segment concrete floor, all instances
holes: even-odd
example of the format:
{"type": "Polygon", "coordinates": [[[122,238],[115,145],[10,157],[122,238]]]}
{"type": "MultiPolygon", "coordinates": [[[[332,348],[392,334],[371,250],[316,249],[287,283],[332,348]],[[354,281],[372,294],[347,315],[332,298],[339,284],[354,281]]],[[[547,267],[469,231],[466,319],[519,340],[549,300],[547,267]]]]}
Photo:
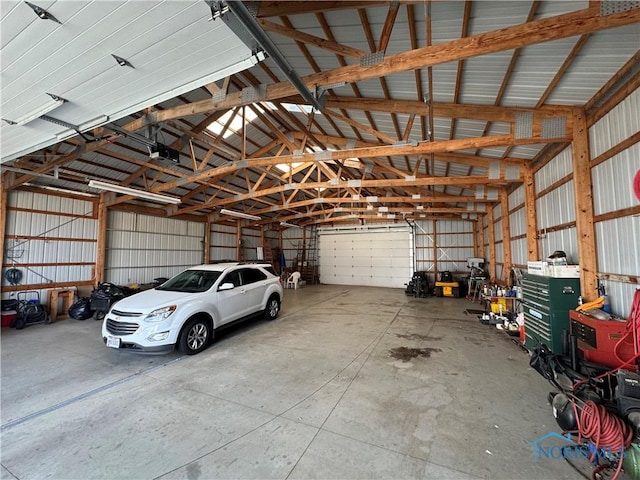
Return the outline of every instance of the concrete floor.
{"type": "Polygon", "coordinates": [[[51,325],[35,325],[20,331],[3,327],[1,342],[1,479],[178,478],[291,479],[322,478],[577,478],[577,474],[561,459],[544,459],[534,463],[532,440],[558,430],[546,400],[550,385],[528,366],[528,356],[507,337],[464,313],[465,309],[479,307],[464,299],[407,297],[402,290],[358,287],[308,286],[300,290],[287,290],[281,316],[273,323],[255,320],[219,336],[211,347],[197,356],[140,356],[105,348],[100,337],[100,321],[63,320],[51,325]],[[394,358],[401,347],[422,349],[422,356],[410,359],[394,358]]]}

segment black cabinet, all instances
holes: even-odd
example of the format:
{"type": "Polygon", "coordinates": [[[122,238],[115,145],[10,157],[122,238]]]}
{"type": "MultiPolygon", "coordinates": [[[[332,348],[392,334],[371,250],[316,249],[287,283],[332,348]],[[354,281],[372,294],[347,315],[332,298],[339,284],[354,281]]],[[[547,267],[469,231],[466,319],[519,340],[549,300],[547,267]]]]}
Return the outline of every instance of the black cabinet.
{"type": "Polygon", "coordinates": [[[580,278],[559,278],[528,274],[523,274],[522,284],[523,290],[523,308],[525,320],[525,346],[531,351],[540,343],[546,344],[553,353],[563,353],[562,336],[563,331],[569,331],[569,311],[577,307],[580,294],[580,278]]]}

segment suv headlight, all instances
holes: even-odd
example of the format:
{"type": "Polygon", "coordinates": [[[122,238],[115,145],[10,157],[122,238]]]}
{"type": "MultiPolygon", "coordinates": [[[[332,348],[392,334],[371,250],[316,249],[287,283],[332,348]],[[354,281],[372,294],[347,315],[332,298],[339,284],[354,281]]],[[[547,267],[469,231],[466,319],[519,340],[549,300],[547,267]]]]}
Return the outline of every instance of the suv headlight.
{"type": "Polygon", "coordinates": [[[151,323],[154,323],[162,321],[169,317],[176,309],[177,307],[175,304],[170,306],[161,308],[155,310],[151,312],[145,317],[143,321],[151,323]]]}

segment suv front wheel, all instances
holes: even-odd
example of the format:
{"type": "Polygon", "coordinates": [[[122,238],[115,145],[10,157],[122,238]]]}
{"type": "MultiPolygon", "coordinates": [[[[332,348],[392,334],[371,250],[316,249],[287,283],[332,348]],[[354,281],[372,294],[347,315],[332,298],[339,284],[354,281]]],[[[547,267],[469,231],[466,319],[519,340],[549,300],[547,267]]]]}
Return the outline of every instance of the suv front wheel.
{"type": "Polygon", "coordinates": [[[204,350],[209,343],[213,336],[211,324],[205,317],[196,317],[191,319],[184,325],[178,341],[178,350],[182,353],[188,355],[194,355],[204,350]]]}

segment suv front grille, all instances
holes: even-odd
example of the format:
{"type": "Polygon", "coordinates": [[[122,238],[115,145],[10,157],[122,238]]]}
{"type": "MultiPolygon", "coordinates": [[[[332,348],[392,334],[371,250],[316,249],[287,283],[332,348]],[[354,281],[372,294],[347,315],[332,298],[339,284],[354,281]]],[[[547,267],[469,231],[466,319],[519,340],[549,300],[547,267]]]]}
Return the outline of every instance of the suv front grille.
{"type": "Polygon", "coordinates": [[[140,316],[143,314],[139,312],[129,312],[113,309],[111,312],[112,315],[123,317],[135,317],[140,316]]]}
{"type": "Polygon", "coordinates": [[[139,325],[135,323],[121,322],[116,321],[108,318],[106,326],[107,331],[112,334],[121,336],[122,335],[130,335],[135,333],[139,327],[139,325]]]}

